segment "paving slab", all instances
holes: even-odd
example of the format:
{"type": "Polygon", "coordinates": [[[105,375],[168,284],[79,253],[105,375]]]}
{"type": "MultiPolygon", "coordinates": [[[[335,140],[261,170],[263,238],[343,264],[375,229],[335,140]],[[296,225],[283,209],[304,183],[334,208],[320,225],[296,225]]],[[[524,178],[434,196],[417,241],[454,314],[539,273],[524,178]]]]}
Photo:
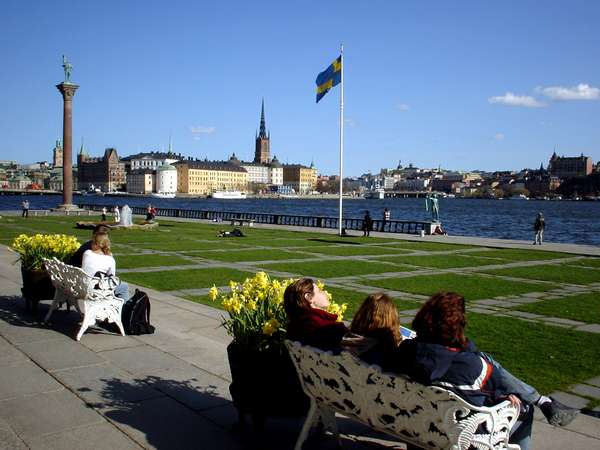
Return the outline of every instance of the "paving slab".
{"type": "Polygon", "coordinates": [[[5,365],[1,368],[0,396],[0,400],[5,400],[22,396],[54,391],[63,390],[63,386],[37,365],[28,359],[5,365]]]}
{"type": "Polygon", "coordinates": [[[238,443],[230,434],[178,402],[170,398],[165,397],[138,402],[102,409],[102,414],[115,425],[144,448],[169,449],[216,448],[236,450],[244,448],[243,443],[238,443]]]}
{"type": "Polygon", "coordinates": [[[154,388],[177,400],[183,404],[196,411],[200,411],[225,405],[231,402],[231,396],[229,390],[229,381],[198,368],[194,367],[186,369],[164,369],[142,379],[143,382],[148,384],[154,388]]]}
{"type": "Polygon", "coordinates": [[[594,333],[600,333],[600,324],[589,324],[585,325],[579,326],[575,328],[577,331],[584,331],[594,333]]]}
{"type": "Polygon", "coordinates": [[[143,448],[138,445],[126,435],[111,424],[107,422],[93,425],[26,439],[27,444],[31,450],[82,450],[86,449],[93,450],[111,449],[124,450],[139,450],[143,448]]]}
{"type": "Polygon", "coordinates": [[[27,360],[27,356],[25,355],[2,337],[0,337],[0,370],[5,365],[9,365],[15,362],[27,360]]]}
{"type": "Polygon", "coordinates": [[[585,381],[586,384],[592,385],[598,387],[600,387],[600,376],[585,381]]]}
{"type": "Polygon", "coordinates": [[[103,357],[119,368],[123,369],[132,374],[139,375],[150,375],[155,371],[167,367],[187,367],[190,365],[182,360],[151,346],[146,345],[135,348],[135,357],[133,357],[131,349],[121,349],[105,351],[101,353],[103,357]]]}
{"type": "Polygon", "coordinates": [[[125,348],[131,348],[143,345],[145,344],[132,336],[123,336],[112,331],[98,330],[94,330],[94,332],[86,332],[79,343],[96,353],[104,351],[125,348]]]}
{"type": "Polygon", "coordinates": [[[545,317],[541,315],[537,314],[520,311],[509,311],[505,313],[505,314],[521,318],[532,319],[541,319],[545,317]]]}
{"type": "Polygon", "coordinates": [[[0,419],[0,450],[27,450],[28,446],[23,442],[10,426],[8,423],[0,419]]]}
{"type": "MultiPolygon", "coordinates": [[[[34,342],[18,344],[18,348],[37,363],[49,371],[53,371],[104,363],[105,359],[74,340],[57,340],[52,342],[49,346],[47,342],[34,342]]],[[[82,339],[86,339],[84,334],[82,339]]]]}
{"type": "Polygon", "coordinates": [[[116,400],[124,402],[136,402],[152,398],[165,396],[164,394],[145,383],[143,377],[135,377],[109,363],[85,367],[62,370],[53,374],[57,379],[89,404],[100,405],[112,404],[116,400]]]}
{"type": "Polygon", "coordinates": [[[66,390],[52,392],[0,401],[0,418],[7,422],[15,431],[18,435],[24,438],[39,436],[44,434],[67,430],[75,427],[105,422],[103,418],[96,412],[85,404],[71,392],[66,390]]]}
{"type": "Polygon", "coordinates": [[[577,384],[577,385],[569,387],[569,391],[579,395],[587,397],[596,399],[600,399],[600,388],[584,384],[577,384]]]}
{"type": "Polygon", "coordinates": [[[580,409],[585,407],[589,402],[589,400],[576,395],[564,392],[557,391],[550,394],[550,396],[556,399],[560,402],[567,406],[580,409]]]}
{"type": "Polygon", "coordinates": [[[599,448],[599,444],[598,439],[588,435],[568,430],[564,428],[551,426],[548,423],[536,422],[533,428],[532,439],[532,450],[593,450],[599,448]]]}

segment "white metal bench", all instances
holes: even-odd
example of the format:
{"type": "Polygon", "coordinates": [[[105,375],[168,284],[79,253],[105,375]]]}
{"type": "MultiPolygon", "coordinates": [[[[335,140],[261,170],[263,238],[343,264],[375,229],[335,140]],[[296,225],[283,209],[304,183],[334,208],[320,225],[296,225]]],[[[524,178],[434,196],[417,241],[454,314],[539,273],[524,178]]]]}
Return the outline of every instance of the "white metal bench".
{"type": "Polygon", "coordinates": [[[52,313],[65,302],[70,306],[74,306],[83,316],[82,324],[76,338],[78,342],[88,327],[95,325],[96,321],[106,320],[110,323],[115,323],[124,337],[125,334],[121,319],[121,312],[123,304],[123,300],[115,296],[112,289],[97,288],[100,279],[88,275],[80,268],[66,264],[53,257],[52,259],[44,259],[44,264],[55,288],[55,296],[45,319],[47,323],[52,313]]]}
{"type": "Polygon", "coordinates": [[[339,439],[335,416],[336,412],[365,424],[378,431],[389,434],[406,443],[433,450],[501,449],[520,450],[519,445],[508,443],[509,435],[518,418],[518,408],[505,401],[493,407],[476,407],[466,402],[454,393],[438,387],[421,385],[404,376],[382,372],[379,367],[368,365],[347,352],[336,355],[290,341],[285,341],[305,392],[310,397],[311,405],[294,449],[300,450],[312,426],[322,423],[339,439]]]}

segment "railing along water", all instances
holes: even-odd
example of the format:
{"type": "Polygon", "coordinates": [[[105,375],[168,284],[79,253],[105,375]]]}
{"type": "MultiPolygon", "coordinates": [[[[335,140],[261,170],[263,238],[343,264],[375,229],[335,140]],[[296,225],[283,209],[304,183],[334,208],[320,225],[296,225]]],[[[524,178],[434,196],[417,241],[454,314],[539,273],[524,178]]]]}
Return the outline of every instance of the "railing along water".
{"type": "MultiPolygon", "coordinates": [[[[334,229],[338,228],[338,218],[330,217],[264,213],[205,210],[162,208],[157,210],[157,215],[163,217],[182,218],[215,221],[248,220],[257,223],[290,226],[298,226],[318,228],[329,228],[334,229]]],[[[372,231],[376,231],[394,233],[421,234],[422,230],[426,235],[431,233],[431,222],[421,221],[414,221],[392,220],[386,221],[382,230],[382,220],[373,219],[372,231]]],[[[363,219],[347,218],[342,220],[342,228],[349,230],[363,230],[364,223],[363,219]]],[[[111,205],[93,204],[78,204],[79,207],[94,211],[101,211],[103,207],[107,207],[111,205]]],[[[132,214],[145,215],[147,211],[145,207],[131,206],[132,214]]]]}

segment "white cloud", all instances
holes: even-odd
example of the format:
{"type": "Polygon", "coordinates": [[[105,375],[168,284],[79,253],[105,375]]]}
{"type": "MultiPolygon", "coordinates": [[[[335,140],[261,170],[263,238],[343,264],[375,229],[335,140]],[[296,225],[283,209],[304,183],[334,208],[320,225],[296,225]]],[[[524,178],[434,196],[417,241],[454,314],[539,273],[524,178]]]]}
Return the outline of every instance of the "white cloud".
{"type": "Polygon", "coordinates": [[[207,126],[200,125],[196,126],[190,126],[189,129],[191,133],[195,135],[204,134],[211,134],[215,132],[216,131],[216,127],[212,126],[207,126]]]}
{"type": "Polygon", "coordinates": [[[499,141],[504,140],[505,136],[503,133],[496,133],[493,137],[493,139],[499,141]]]}
{"type": "Polygon", "coordinates": [[[408,111],[410,108],[411,107],[407,104],[403,103],[397,105],[398,110],[403,111],[408,111]]]}
{"type": "Polygon", "coordinates": [[[348,126],[353,128],[356,127],[356,123],[354,119],[350,117],[346,117],[345,119],[344,117],[344,123],[348,126]]]}
{"type": "Polygon", "coordinates": [[[553,100],[561,101],[580,100],[600,100],[600,89],[583,83],[581,83],[573,87],[553,86],[547,87],[537,87],[535,91],[553,100]]]}
{"type": "Polygon", "coordinates": [[[520,106],[534,108],[547,106],[545,104],[539,101],[533,97],[525,95],[516,95],[512,92],[508,92],[501,96],[496,96],[488,98],[488,102],[492,104],[500,104],[510,106],[520,106]]]}

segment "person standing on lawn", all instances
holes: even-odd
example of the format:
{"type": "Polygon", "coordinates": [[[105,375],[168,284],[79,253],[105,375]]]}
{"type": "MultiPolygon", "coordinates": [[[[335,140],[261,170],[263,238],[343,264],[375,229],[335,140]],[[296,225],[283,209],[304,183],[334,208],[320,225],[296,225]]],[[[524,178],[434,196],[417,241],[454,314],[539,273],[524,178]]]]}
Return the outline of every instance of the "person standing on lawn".
{"type": "Polygon", "coordinates": [[[107,218],[107,208],[105,207],[103,207],[101,211],[101,220],[102,222],[106,222],[107,218]]]}
{"type": "Polygon", "coordinates": [[[363,233],[363,237],[369,237],[370,235],[370,231],[372,230],[373,222],[373,221],[370,215],[370,213],[367,209],[363,218],[363,223],[362,227],[363,233]]]}
{"type": "Polygon", "coordinates": [[[391,211],[387,208],[385,208],[383,213],[383,217],[380,231],[385,231],[385,227],[386,223],[390,220],[391,216],[391,211]]]}
{"type": "Polygon", "coordinates": [[[22,207],[22,217],[28,218],[29,208],[30,208],[28,200],[24,200],[21,205],[22,207]]]}

